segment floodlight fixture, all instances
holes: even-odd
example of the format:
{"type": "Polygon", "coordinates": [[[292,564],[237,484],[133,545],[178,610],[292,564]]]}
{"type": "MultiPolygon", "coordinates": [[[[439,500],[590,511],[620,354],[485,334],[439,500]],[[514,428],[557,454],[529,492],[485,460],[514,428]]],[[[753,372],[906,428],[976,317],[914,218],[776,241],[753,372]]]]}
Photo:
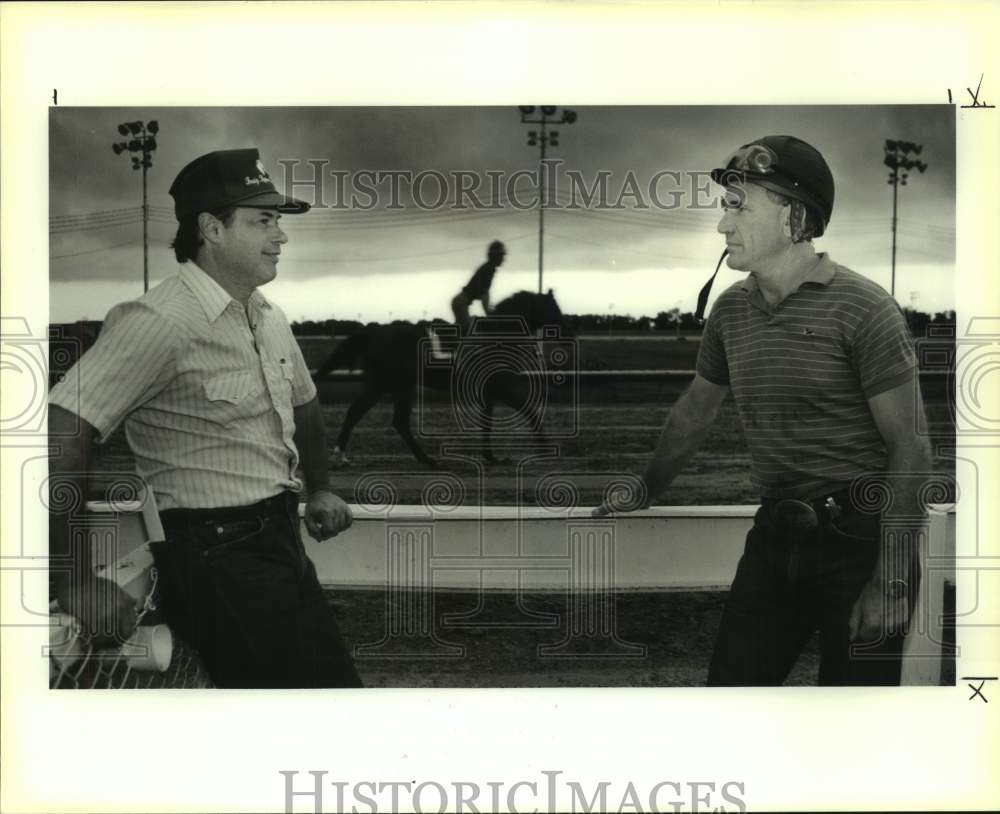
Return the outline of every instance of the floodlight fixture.
{"type": "Polygon", "coordinates": [[[908,185],[909,171],[915,169],[922,174],[929,167],[926,163],[913,158],[922,152],[923,145],[903,140],[893,139],[886,139],[884,147],[885,153],[883,162],[890,170],[887,183],[893,187],[892,222],[891,286],[890,293],[895,296],[897,227],[898,187],[908,185]]]}

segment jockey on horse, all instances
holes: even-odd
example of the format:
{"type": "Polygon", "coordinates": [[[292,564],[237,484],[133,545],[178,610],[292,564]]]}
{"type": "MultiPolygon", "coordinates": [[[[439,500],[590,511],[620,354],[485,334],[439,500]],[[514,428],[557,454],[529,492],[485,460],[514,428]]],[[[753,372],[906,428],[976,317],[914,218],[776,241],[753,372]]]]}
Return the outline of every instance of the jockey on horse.
{"type": "Polygon", "coordinates": [[[489,294],[492,281],[498,267],[503,263],[506,253],[504,244],[498,240],[494,240],[488,247],[487,260],[476,271],[470,280],[452,300],[451,305],[455,321],[463,335],[468,334],[471,327],[472,319],[469,312],[470,305],[477,299],[481,301],[484,311],[488,316],[491,312],[489,294]]]}
{"type": "MultiPolygon", "coordinates": [[[[458,327],[458,336],[466,336],[472,331],[473,318],[470,314],[470,307],[477,299],[481,301],[485,315],[489,316],[492,312],[490,306],[490,288],[497,268],[503,263],[506,253],[505,245],[500,240],[495,240],[488,246],[487,259],[475,272],[468,282],[452,300],[451,305],[455,323],[458,327]]],[[[427,332],[432,345],[432,353],[435,359],[444,360],[452,357],[452,350],[443,348],[442,343],[432,325],[427,332]]]]}
{"type": "Polygon", "coordinates": [[[537,330],[556,327],[562,337],[566,335],[561,311],[551,290],[546,294],[522,291],[505,298],[465,339],[464,353],[458,344],[455,326],[447,326],[452,332],[447,354],[433,353],[433,361],[422,356],[421,343],[428,340],[435,345],[435,335],[427,324],[394,323],[390,325],[370,325],[340,342],[328,359],[317,368],[314,378],[319,381],[335,370],[363,370],[363,390],[350,405],[331,457],[336,465],[348,464],[346,449],[353,428],[385,392],[391,395],[394,405],[392,424],[417,460],[426,465],[435,464],[412,434],[410,423],[418,386],[450,392],[454,410],[482,417],[483,458],[495,462],[490,446],[490,418],[495,404],[504,403],[525,419],[525,428],[539,437],[542,417],[537,387],[532,389],[523,371],[540,370],[544,363],[537,355],[537,330]]]}

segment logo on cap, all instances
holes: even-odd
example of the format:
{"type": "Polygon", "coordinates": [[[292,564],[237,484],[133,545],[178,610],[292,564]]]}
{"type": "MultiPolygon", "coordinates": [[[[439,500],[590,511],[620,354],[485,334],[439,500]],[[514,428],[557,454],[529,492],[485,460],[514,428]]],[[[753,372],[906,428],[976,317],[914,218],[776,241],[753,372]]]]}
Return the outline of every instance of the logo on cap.
{"type": "Polygon", "coordinates": [[[244,179],[245,186],[257,186],[263,184],[270,184],[271,182],[270,178],[261,160],[258,158],[255,163],[258,175],[255,179],[247,175],[244,179]]]}

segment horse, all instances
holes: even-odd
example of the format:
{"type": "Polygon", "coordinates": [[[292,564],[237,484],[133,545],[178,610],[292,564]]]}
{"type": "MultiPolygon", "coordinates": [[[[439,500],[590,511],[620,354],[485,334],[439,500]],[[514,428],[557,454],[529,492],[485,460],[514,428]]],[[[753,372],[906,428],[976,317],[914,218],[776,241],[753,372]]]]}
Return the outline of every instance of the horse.
{"type": "Polygon", "coordinates": [[[349,407],[333,451],[334,464],[341,465],[351,462],[346,453],[352,429],[386,392],[393,400],[393,426],[418,462],[429,467],[437,466],[411,433],[411,417],[418,386],[450,391],[460,425],[482,431],[483,457],[488,463],[498,463],[490,445],[494,406],[500,402],[526,414],[527,423],[536,437],[541,437],[542,405],[537,404],[537,381],[534,388],[522,371],[540,367],[537,332],[562,338],[571,335],[551,289],[546,295],[521,290],[497,304],[489,316],[477,318],[464,336],[460,327],[440,320],[415,324],[397,322],[389,325],[370,325],[343,340],[313,375],[317,383],[339,368],[363,371],[363,391],[349,407]]]}

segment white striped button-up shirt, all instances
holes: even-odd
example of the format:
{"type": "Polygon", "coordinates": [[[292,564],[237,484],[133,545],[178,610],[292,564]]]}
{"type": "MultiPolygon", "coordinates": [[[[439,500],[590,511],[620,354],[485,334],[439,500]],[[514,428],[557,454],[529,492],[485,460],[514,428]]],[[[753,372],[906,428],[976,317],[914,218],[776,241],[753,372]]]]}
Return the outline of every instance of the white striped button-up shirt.
{"type": "Polygon", "coordinates": [[[50,392],[49,401],[82,417],[97,429],[103,443],[124,420],[126,436],[140,474],[154,492],[159,508],[206,508],[247,505],[289,489],[300,490],[302,482],[294,475],[299,459],[294,442],[294,408],[311,401],[317,393],[283,312],[254,290],[246,309],[193,263],[181,264],[178,275],[159,284],[140,299],[115,306],[108,314],[97,342],[50,392]]]}

